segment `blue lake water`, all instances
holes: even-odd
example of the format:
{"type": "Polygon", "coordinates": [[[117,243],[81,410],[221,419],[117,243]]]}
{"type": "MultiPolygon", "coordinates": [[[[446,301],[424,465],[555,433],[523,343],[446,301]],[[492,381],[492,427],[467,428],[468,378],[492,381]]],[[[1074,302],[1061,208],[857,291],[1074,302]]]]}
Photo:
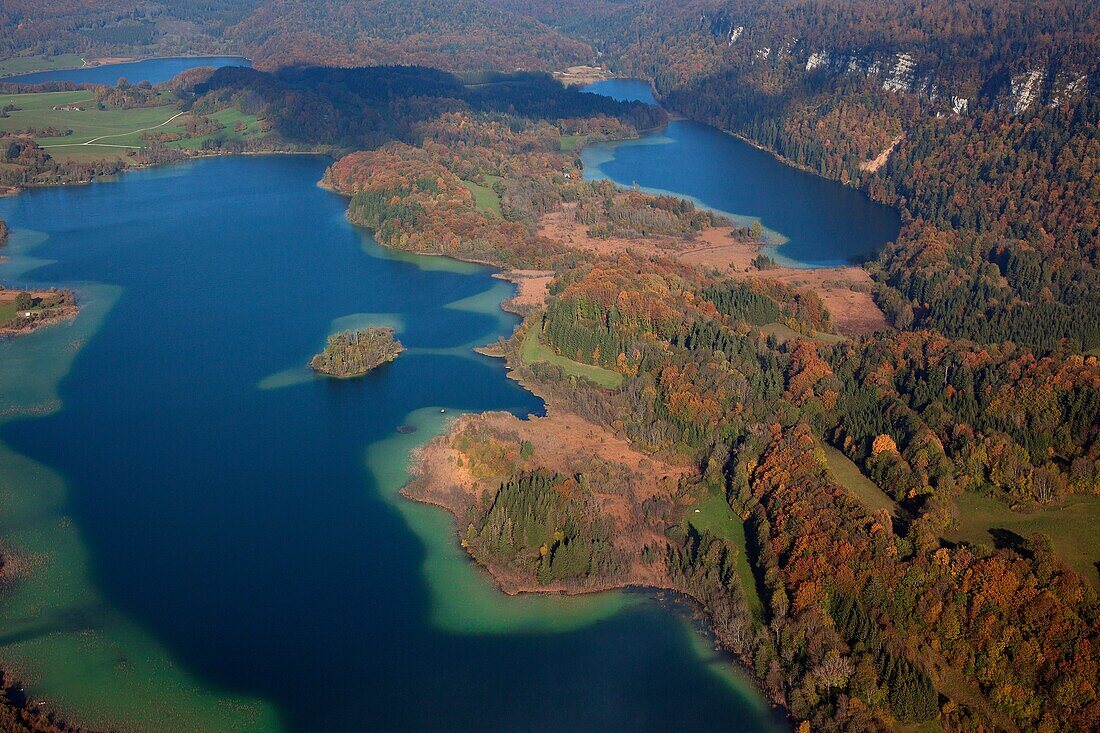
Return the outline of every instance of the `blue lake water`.
{"type": "Polygon", "coordinates": [[[0,537],[29,570],[0,601],[0,661],[31,681],[29,692],[75,720],[132,730],[303,731],[502,731],[773,730],[769,713],[756,692],[708,650],[681,615],[647,594],[605,594],[584,598],[504,597],[457,545],[453,520],[441,511],[398,497],[410,450],[442,429],[442,419],[462,411],[507,410],[521,416],[542,411],[542,402],[505,377],[503,365],[470,349],[510,333],[518,321],[497,307],[513,290],[483,267],[387,252],[345,221],[346,200],[316,187],[327,160],[304,156],[211,159],[127,174],[116,181],[33,191],[0,201],[0,215],[15,231],[0,281],[76,287],[84,309],[76,321],[0,345],[0,537]],[[358,380],[330,381],[310,376],[304,366],[333,330],[366,323],[393,325],[409,350],[396,361],[358,380]],[[398,436],[395,427],[417,425],[418,433],[398,436]]]}
{"type": "MultiPolygon", "coordinates": [[[[870,258],[885,244],[895,239],[900,229],[900,217],[894,209],[874,202],[856,189],[790,167],[769,154],[715,128],[688,120],[674,119],[664,129],[647,134],[636,140],[589,145],[582,154],[588,178],[608,178],[624,186],[636,185],[645,190],[685,196],[709,208],[732,215],[741,226],[756,218],[769,231],[772,255],[784,264],[803,267],[822,267],[851,264],[870,258]]],[[[654,101],[648,83],[630,79],[611,79],[588,86],[589,91],[622,100],[654,101]]]]}
{"type": "Polygon", "coordinates": [[[214,56],[210,57],[168,57],[82,68],[43,71],[1,78],[0,83],[36,84],[57,81],[114,85],[121,78],[126,78],[131,84],[146,81],[155,84],[167,81],[186,70],[198,67],[251,66],[251,62],[246,58],[231,56],[214,56]]]}
{"type": "Polygon", "coordinates": [[[609,79],[584,86],[584,91],[609,97],[618,101],[638,101],[653,105],[659,104],[653,94],[653,89],[649,82],[639,79],[622,78],[618,79],[609,79]]]}

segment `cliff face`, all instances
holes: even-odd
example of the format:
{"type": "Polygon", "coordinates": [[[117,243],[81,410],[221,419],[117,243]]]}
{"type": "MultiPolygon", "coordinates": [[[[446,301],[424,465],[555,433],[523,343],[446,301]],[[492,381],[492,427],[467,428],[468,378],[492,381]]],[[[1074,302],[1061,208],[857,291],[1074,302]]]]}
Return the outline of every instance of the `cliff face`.
{"type": "Polygon", "coordinates": [[[857,75],[878,80],[885,92],[915,95],[936,112],[963,116],[980,106],[992,106],[1019,115],[1042,106],[1058,106],[1087,94],[1095,94],[1100,80],[1094,61],[1078,49],[1027,51],[1028,43],[1021,43],[1022,52],[1016,59],[1007,56],[983,63],[965,56],[965,49],[953,49],[933,38],[907,47],[884,29],[878,42],[855,45],[832,45],[791,34],[777,34],[769,17],[747,15],[743,18],[726,9],[699,15],[699,34],[711,36],[717,53],[726,57],[725,62],[798,66],[807,75],[819,74],[832,76],[857,75]],[[748,46],[736,54],[729,50],[738,45],[748,46]]]}

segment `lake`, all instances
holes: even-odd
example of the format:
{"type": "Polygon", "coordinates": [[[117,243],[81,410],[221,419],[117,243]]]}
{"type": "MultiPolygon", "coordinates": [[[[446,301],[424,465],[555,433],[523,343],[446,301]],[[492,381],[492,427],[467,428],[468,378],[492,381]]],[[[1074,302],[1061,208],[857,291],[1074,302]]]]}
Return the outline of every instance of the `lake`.
{"type": "Polygon", "coordinates": [[[167,57],[81,68],[50,70],[0,78],[0,83],[35,84],[59,81],[78,83],[101,84],[114,86],[121,77],[134,84],[144,81],[158,84],[169,80],[186,70],[197,67],[252,66],[248,59],[235,56],[211,56],[207,57],[167,57]]]}
{"type": "Polygon", "coordinates": [[[700,730],[717,725],[750,732],[774,730],[771,713],[729,660],[713,653],[677,601],[647,593],[609,593],[577,598],[503,595],[459,547],[450,515],[400,498],[410,452],[463,411],[508,410],[520,416],[543,411],[542,402],[507,378],[502,362],[475,354],[471,348],[510,334],[518,320],[498,307],[514,290],[481,266],[389,252],[345,221],[346,200],[316,187],[328,161],[310,156],[214,158],[139,172],[86,186],[43,189],[0,200],[0,215],[14,230],[0,273],[4,285],[42,283],[76,288],[84,310],[75,321],[0,344],[0,527],[9,573],[20,576],[0,601],[0,663],[29,682],[28,695],[77,721],[126,731],[287,731],[384,730],[585,731],[700,730]],[[392,326],[409,351],[361,380],[316,379],[304,366],[331,332],[368,324],[392,326]],[[395,427],[408,423],[419,431],[400,435],[395,427]]]}
{"type": "MultiPolygon", "coordinates": [[[[871,257],[885,244],[895,239],[900,231],[900,216],[894,209],[871,201],[862,191],[790,167],[768,153],[706,124],[673,118],[665,128],[634,140],[590,145],[581,152],[587,179],[610,179],[623,186],[634,186],[653,193],[670,193],[690,199],[703,206],[729,215],[742,227],[758,219],[767,231],[768,253],[783,264],[798,267],[825,267],[858,263],[871,257]]],[[[655,103],[649,83],[633,79],[610,79],[587,86],[588,91],[620,99],[655,103]]]]}

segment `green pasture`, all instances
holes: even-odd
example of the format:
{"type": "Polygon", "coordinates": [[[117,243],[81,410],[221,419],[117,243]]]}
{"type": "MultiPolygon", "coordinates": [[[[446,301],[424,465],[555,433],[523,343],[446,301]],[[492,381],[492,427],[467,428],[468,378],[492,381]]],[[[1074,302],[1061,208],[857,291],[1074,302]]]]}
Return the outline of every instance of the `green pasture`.
{"type": "Polygon", "coordinates": [[[537,329],[532,328],[527,331],[521,350],[521,357],[524,362],[530,364],[536,362],[547,362],[561,367],[568,375],[586,378],[605,388],[612,389],[621,386],[623,378],[621,373],[613,371],[597,366],[585,364],[572,360],[558,354],[541,342],[537,333],[537,329]]]}

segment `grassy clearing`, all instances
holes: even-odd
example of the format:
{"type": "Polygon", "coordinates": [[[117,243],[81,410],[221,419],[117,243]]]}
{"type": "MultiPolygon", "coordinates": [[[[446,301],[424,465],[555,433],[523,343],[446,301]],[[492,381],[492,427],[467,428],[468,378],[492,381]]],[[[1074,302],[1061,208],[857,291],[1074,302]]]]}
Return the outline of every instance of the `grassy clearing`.
{"type": "Polygon", "coordinates": [[[1074,570],[1096,588],[1100,590],[1100,578],[1096,565],[1100,557],[1100,496],[1071,496],[1059,505],[1028,513],[1015,512],[997,500],[979,494],[966,492],[957,500],[958,514],[957,526],[944,537],[952,541],[965,541],[989,545],[994,543],[990,531],[1001,529],[1010,531],[1025,538],[1032,533],[1041,532],[1051,537],[1055,551],[1074,570]]]}
{"type": "Polygon", "coordinates": [[[559,147],[562,152],[571,152],[577,149],[585,138],[585,136],[579,135],[560,136],[559,147]]]}
{"type": "MultiPolygon", "coordinates": [[[[262,128],[259,119],[253,116],[244,114],[235,109],[225,109],[207,116],[224,125],[224,129],[212,134],[200,137],[188,138],[167,144],[171,147],[182,149],[199,149],[205,141],[213,139],[247,141],[264,137],[266,133],[262,128]],[[236,128],[238,122],[241,123],[241,130],[236,128]]],[[[188,118],[184,115],[158,131],[170,133],[175,132],[181,134],[185,133],[184,121],[188,118]]],[[[134,142],[144,144],[136,135],[134,142]]]]}
{"type": "Polygon", "coordinates": [[[901,510],[895,502],[876,484],[864,475],[858,466],[839,450],[829,445],[824,445],[824,450],[829,471],[836,481],[854,495],[872,512],[880,509],[884,509],[893,516],[897,516],[901,510]]]}
{"type": "Polygon", "coordinates": [[[584,377],[603,387],[610,389],[619,387],[622,383],[622,374],[597,366],[585,364],[565,358],[555,352],[540,341],[536,329],[532,328],[527,331],[521,350],[521,357],[524,362],[530,364],[536,362],[547,362],[560,367],[570,376],[584,377]]]}
{"type": "Polygon", "coordinates": [[[57,297],[50,294],[34,293],[35,301],[30,308],[17,308],[15,300],[20,291],[16,289],[9,289],[0,294],[0,325],[5,325],[19,315],[28,311],[35,312],[47,311],[57,306],[57,297]]]}
{"type": "Polygon", "coordinates": [[[0,77],[43,71],[68,69],[82,67],[83,61],[79,54],[70,53],[53,56],[18,56],[0,61],[0,77]]]}
{"type": "Polygon", "coordinates": [[[750,609],[758,621],[763,620],[763,607],[748,556],[744,524],[730,508],[724,496],[719,493],[711,493],[697,505],[687,510],[687,521],[700,533],[706,531],[731,543],[740,550],[736,560],[736,572],[750,609]]]}
{"type": "Polygon", "coordinates": [[[80,91],[10,95],[0,95],[0,106],[15,105],[18,109],[9,113],[9,117],[0,119],[0,131],[10,132],[34,128],[53,127],[62,130],[71,129],[73,134],[60,137],[40,137],[35,140],[44,147],[62,144],[67,146],[82,143],[105,136],[104,143],[121,144],[117,139],[138,129],[160,125],[178,112],[166,97],[164,106],[130,109],[96,110],[93,93],[85,90],[80,91]],[[54,110],[67,105],[83,106],[83,111],[54,110]]]}
{"type": "Polygon", "coordinates": [[[0,301],[0,324],[3,324],[15,318],[19,310],[15,307],[14,300],[7,300],[3,301],[0,301]]]}
{"type": "MultiPolygon", "coordinates": [[[[793,339],[806,338],[806,335],[800,333],[783,324],[776,322],[772,322],[759,327],[758,330],[768,336],[774,336],[779,343],[785,343],[793,339]]],[[[812,334],[812,338],[817,341],[829,345],[835,344],[844,340],[844,336],[816,331],[812,334]]]]}
{"type": "MultiPolygon", "coordinates": [[[[185,124],[189,115],[180,115],[171,98],[165,96],[165,104],[157,107],[97,110],[92,92],[82,91],[10,95],[0,95],[0,106],[14,105],[19,108],[0,120],[0,133],[51,127],[61,130],[72,130],[72,134],[59,137],[39,137],[35,140],[55,159],[78,162],[123,157],[131,150],[146,147],[150,141],[142,139],[142,132],[186,134],[185,124]],[[54,110],[68,105],[84,107],[81,111],[54,110]]],[[[182,149],[196,149],[211,138],[246,140],[259,138],[265,135],[257,118],[231,108],[209,115],[226,128],[207,136],[183,139],[167,144],[182,149]]]]}
{"type": "Polygon", "coordinates": [[[483,185],[463,179],[462,184],[473,194],[477,209],[483,212],[494,214],[498,217],[502,215],[501,207],[499,197],[491,187],[499,177],[491,176],[485,176],[487,185],[483,185]]]}

